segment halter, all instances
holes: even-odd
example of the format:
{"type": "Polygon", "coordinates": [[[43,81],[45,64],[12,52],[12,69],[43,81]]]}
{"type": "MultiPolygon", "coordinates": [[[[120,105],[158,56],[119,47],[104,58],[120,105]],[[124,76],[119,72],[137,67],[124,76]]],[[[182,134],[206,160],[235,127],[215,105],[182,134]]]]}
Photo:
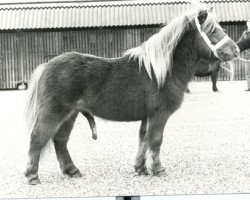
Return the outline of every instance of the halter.
{"type": "Polygon", "coordinates": [[[222,39],[215,45],[213,45],[207,36],[205,32],[201,30],[201,25],[199,24],[198,17],[195,17],[195,23],[199,32],[206,43],[217,58],[219,59],[219,57],[217,53],[217,49],[221,47],[224,44],[230,39],[229,36],[226,35],[223,39],[222,39]]]}

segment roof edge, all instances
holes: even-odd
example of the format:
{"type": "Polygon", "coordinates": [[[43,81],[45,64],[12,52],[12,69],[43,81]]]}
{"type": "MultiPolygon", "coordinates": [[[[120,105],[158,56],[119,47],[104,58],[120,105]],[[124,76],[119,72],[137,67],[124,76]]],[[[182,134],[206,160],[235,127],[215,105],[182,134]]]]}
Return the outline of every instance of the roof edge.
{"type": "MultiPolygon", "coordinates": [[[[115,0],[105,1],[96,1],[88,0],[84,1],[80,0],[70,1],[71,0],[62,1],[58,1],[50,0],[52,1],[36,2],[32,2],[10,3],[8,2],[4,3],[0,3],[0,10],[11,10],[28,9],[32,9],[36,8],[38,9],[59,8],[66,8],[87,7],[113,7],[126,6],[130,6],[135,5],[133,6],[148,5],[159,5],[180,4],[188,4],[190,3],[186,0],[178,0],[180,1],[174,0],[123,0],[119,1],[115,0]]],[[[245,3],[250,1],[248,0],[205,0],[201,2],[204,3],[245,3]]]]}

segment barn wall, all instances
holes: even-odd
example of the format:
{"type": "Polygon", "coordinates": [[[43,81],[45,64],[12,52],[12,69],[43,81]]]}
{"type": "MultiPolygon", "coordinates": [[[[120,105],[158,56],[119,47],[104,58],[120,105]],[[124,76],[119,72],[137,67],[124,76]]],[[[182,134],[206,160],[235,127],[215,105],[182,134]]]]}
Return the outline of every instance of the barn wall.
{"type": "MultiPolygon", "coordinates": [[[[150,26],[144,27],[140,27],[135,27],[105,28],[54,30],[21,31],[17,32],[0,32],[0,89],[8,89],[15,88],[17,83],[23,81],[29,81],[32,71],[40,64],[46,62],[52,58],[64,52],[75,51],[83,53],[87,53],[99,56],[108,57],[119,57],[123,51],[139,45],[157,31],[158,26],[150,26]]],[[[229,36],[236,40],[240,37],[242,33],[247,27],[243,24],[223,24],[223,28],[227,29],[229,36]]],[[[245,79],[244,63],[240,61],[235,61],[236,67],[235,79],[240,80],[245,79]]],[[[220,73],[220,80],[229,80],[228,73],[223,70],[220,73]]],[[[207,76],[206,78],[195,78],[196,81],[210,80],[207,76]]]]}

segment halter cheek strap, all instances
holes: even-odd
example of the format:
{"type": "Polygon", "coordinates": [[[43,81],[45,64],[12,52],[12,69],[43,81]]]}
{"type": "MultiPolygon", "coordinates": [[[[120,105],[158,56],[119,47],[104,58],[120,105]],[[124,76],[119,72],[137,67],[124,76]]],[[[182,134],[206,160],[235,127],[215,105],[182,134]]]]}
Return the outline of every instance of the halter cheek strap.
{"type": "Polygon", "coordinates": [[[201,30],[201,25],[199,24],[198,17],[195,17],[195,23],[199,32],[206,43],[217,58],[219,58],[217,53],[217,49],[221,47],[224,44],[230,39],[227,35],[222,39],[215,45],[213,45],[207,36],[206,33],[201,30]]]}

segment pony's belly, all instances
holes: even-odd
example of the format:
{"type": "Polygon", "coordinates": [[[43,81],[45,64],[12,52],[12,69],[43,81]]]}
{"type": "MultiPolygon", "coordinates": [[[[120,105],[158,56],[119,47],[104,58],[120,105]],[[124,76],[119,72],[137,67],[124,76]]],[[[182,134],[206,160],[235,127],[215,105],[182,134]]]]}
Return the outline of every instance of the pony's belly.
{"type": "Polygon", "coordinates": [[[94,115],[101,118],[114,121],[138,121],[143,119],[144,117],[145,119],[144,114],[141,110],[132,111],[124,110],[116,111],[113,109],[107,109],[105,110],[101,109],[97,109],[93,111],[92,110],[93,115],[94,115]]]}
{"type": "Polygon", "coordinates": [[[195,76],[200,77],[204,77],[209,76],[213,73],[211,72],[199,72],[195,73],[195,76]]]}
{"type": "Polygon", "coordinates": [[[96,105],[92,107],[89,109],[94,116],[95,116],[109,120],[116,121],[137,121],[141,120],[145,118],[145,113],[143,107],[135,103],[131,103],[130,105],[126,104],[108,104],[96,105]]]}

